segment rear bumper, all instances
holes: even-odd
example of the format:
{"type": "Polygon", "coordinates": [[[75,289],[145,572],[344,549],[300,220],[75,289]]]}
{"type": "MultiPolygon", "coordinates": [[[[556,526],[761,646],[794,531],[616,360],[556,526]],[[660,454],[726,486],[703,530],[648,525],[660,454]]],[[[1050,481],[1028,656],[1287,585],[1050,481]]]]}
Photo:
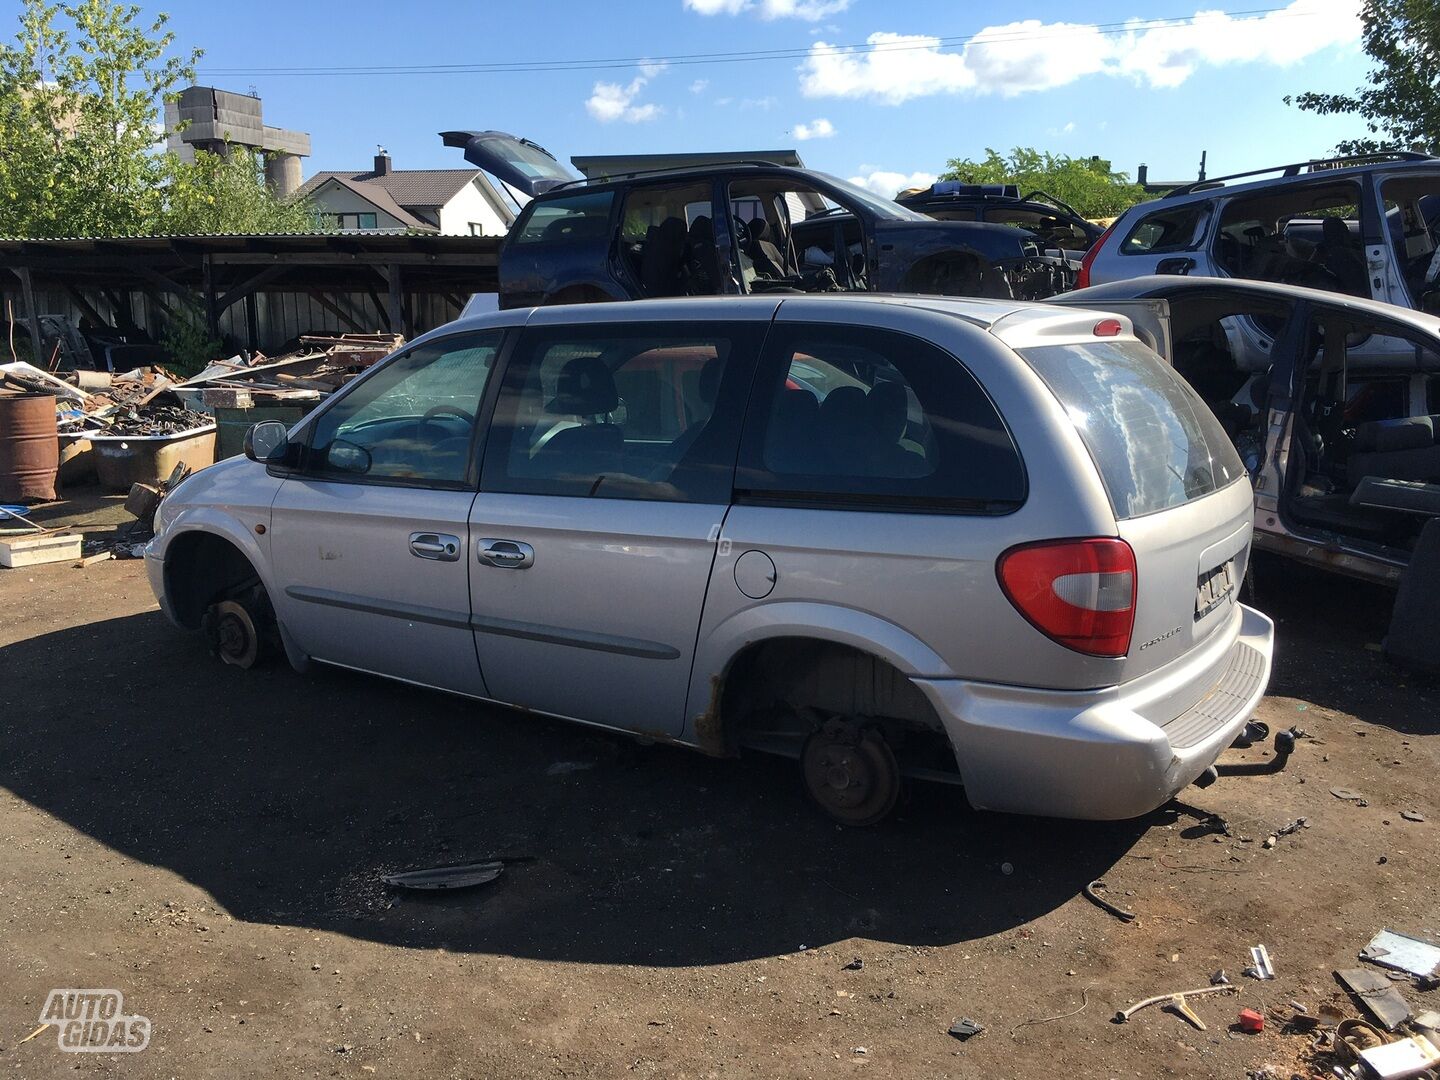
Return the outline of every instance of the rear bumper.
{"type": "Polygon", "coordinates": [[[1162,805],[1197,778],[1228,747],[1255,710],[1268,684],[1273,653],[1274,624],[1260,612],[1239,604],[1238,631],[1167,668],[1129,684],[1090,691],[1051,691],[957,680],[915,680],[940,715],[951,740],[968,797],[976,808],[1070,818],[1123,819],[1142,815],[1162,805]],[[1179,686],[1193,683],[1203,678],[1204,691],[1178,716],[1165,706],[1179,686]]]}

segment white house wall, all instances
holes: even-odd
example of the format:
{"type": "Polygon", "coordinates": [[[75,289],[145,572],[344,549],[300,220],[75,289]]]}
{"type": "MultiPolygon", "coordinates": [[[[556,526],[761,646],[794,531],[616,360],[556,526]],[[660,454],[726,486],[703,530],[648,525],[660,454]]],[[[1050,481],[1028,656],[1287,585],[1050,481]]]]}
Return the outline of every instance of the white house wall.
{"type": "Polygon", "coordinates": [[[312,195],[312,199],[325,214],[356,213],[374,213],[377,217],[377,229],[394,229],[408,227],[403,222],[338,184],[331,183],[323,186],[312,195]]]}
{"type": "Polygon", "coordinates": [[[482,235],[503,236],[508,232],[508,223],[501,220],[495,209],[478,188],[476,183],[472,181],[459,191],[440,211],[440,230],[443,235],[471,235],[470,223],[474,222],[480,225],[482,235]]]}

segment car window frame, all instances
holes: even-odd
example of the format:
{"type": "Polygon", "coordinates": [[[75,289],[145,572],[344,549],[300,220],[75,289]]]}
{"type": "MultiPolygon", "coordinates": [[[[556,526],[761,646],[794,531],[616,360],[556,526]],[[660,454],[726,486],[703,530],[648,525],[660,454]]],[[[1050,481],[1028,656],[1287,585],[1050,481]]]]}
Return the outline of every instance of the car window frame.
{"type": "Polygon", "coordinates": [[[906,330],[844,322],[785,322],[774,324],[766,339],[754,374],[744,420],[734,478],[733,504],[835,510],[938,514],[973,517],[1004,517],[1019,511],[1027,504],[1031,490],[1025,457],[1014,430],[988,388],[970,365],[940,343],[906,330]],[[875,335],[912,340],[942,354],[971,380],[993,412],[1010,443],[1019,473],[1019,498],[989,501],[968,497],[854,492],[830,492],[781,487],[778,476],[763,463],[772,407],[772,396],[788,374],[796,340],[806,334],[875,335]],[[753,481],[769,479],[776,487],[756,487],[753,481]]]}
{"type": "Polygon", "coordinates": [[[1184,252],[1192,252],[1206,249],[1214,223],[1220,219],[1215,199],[1199,199],[1191,202],[1177,203],[1169,207],[1158,206],[1144,213],[1128,228],[1115,245],[1115,254],[1127,257],[1164,256],[1184,252]],[[1153,247],[1143,250],[1126,250],[1126,245],[1147,221],[1172,211],[1193,208],[1199,217],[1190,241],[1186,246],[1165,248],[1157,252],[1153,247]]]}
{"type": "Polygon", "coordinates": [[[267,467],[273,474],[314,482],[352,484],[425,490],[477,491],[482,458],[491,417],[506,364],[518,336],[517,326],[459,328],[452,332],[418,339],[393,353],[347,384],[306,417],[289,439],[293,444],[299,439],[299,458],[293,467],[267,467]],[[447,481],[322,472],[315,470],[311,464],[312,443],[318,424],[329,411],[392,364],[399,362],[419,348],[430,347],[466,337],[491,333],[500,335],[495,357],[483,388],[471,433],[465,478],[459,481],[447,481]]]}
{"type": "Polygon", "coordinates": [[[529,253],[536,249],[545,250],[565,246],[560,244],[548,244],[540,240],[521,240],[522,233],[528,228],[536,213],[548,206],[574,198],[609,196],[610,204],[605,216],[608,231],[613,232],[618,205],[621,201],[619,190],[613,187],[584,188],[559,190],[553,197],[540,196],[530,200],[517,217],[504,241],[504,247],[512,251],[529,253]]]}
{"type": "Polygon", "coordinates": [[[609,270],[635,299],[646,299],[642,282],[621,252],[625,242],[623,234],[626,207],[632,195],[639,191],[705,185],[709,186],[710,214],[716,249],[716,261],[719,272],[718,292],[698,295],[727,295],[732,293],[728,263],[728,218],[723,221],[718,213],[718,188],[714,177],[703,177],[685,181],[669,177],[660,177],[652,181],[634,182],[616,188],[611,210],[607,260],[609,270]],[[720,238],[723,227],[726,239],[720,238]]]}
{"type": "Polygon", "coordinates": [[[504,368],[492,382],[483,448],[478,456],[477,487],[481,494],[549,498],[577,498],[614,502],[728,506],[733,502],[735,471],[744,432],[745,413],[772,324],[769,319],[718,319],[690,320],[640,318],[629,320],[541,324],[516,328],[506,346],[504,368]],[[605,490],[603,485],[590,494],[556,490],[519,489],[519,483],[508,474],[509,437],[501,446],[501,436],[494,423],[503,397],[510,392],[523,393],[529,372],[532,340],[564,336],[574,341],[587,336],[638,337],[648,333],[703,336],[712,330],[718,335],[728,332],[735,339],[734,354],[744,360],[740,370],[727,361],[711,418],[725,409],[734,413],[726,453],[717,458],[729,472],[728,482],[717,486],[721,492],[717,499],[667,499],[605,490]]]}

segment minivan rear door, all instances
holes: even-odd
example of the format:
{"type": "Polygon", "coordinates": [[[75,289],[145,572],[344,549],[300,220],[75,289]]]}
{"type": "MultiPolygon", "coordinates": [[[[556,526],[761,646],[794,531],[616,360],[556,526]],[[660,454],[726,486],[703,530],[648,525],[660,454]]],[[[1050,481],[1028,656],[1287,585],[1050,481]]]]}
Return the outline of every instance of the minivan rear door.
{"type": "Polygon", "coordinates": [[[1137,337],[1165,360],[1173,362],[1173,345],[1169,302],[1164,299],[1132,299],[1099,301],[1090,297],[1083,291],[1063,294],[1047,298],[1042,303],[1087,308],[1120,315],[1130,319],[1137,337]]]}
{"type": "Polygon", "coordinates": [[[1095,463],[1114,510],[1118,535],[1133,548],[1137,567],[1136,607],[1131,646],[1121,671],[1123,682],[1164,666],[1233,622],[1238,589],[1245,572],[1251,539],[1253,493],[1237,453],[1215,417],[1184,380],[1136,340],[1118,337],[1021,349],[1022,354],[1063,404],[1095,463]]]}
{"type": "Polygon", "coordinates": [[[532,198],[559,185],[580,179],[561,165],[549,151],[531,141],[502,132],[493,130],[480,132],[466,131],[452,131],[440,133],[445,145],[462,148],[465,160],[532,198]]]}

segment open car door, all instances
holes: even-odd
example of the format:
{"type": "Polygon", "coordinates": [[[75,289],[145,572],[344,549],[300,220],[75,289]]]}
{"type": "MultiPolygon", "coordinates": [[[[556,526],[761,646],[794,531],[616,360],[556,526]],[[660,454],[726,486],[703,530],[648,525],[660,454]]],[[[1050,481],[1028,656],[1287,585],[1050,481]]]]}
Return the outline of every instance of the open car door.
{"type": "Polygon", "coordinates": [[[1167,362],[1173,362],[1173,344],[1169,301],[1164,299],[1101,299],[1097,297],[1087,297],[1085,290],[1045,298],[1044,303],[1086,308],[1124,316],[1131,320],[1137,337],[1167,362]]]}
{"type": "Polygon", "coordinates": [[[453,131],[439,133],[445,145],[462,148],[465,160],[532,198],[559,185],[579,179],[544,148],[528,140],[502,132],[492,131],[453,131]]]}

